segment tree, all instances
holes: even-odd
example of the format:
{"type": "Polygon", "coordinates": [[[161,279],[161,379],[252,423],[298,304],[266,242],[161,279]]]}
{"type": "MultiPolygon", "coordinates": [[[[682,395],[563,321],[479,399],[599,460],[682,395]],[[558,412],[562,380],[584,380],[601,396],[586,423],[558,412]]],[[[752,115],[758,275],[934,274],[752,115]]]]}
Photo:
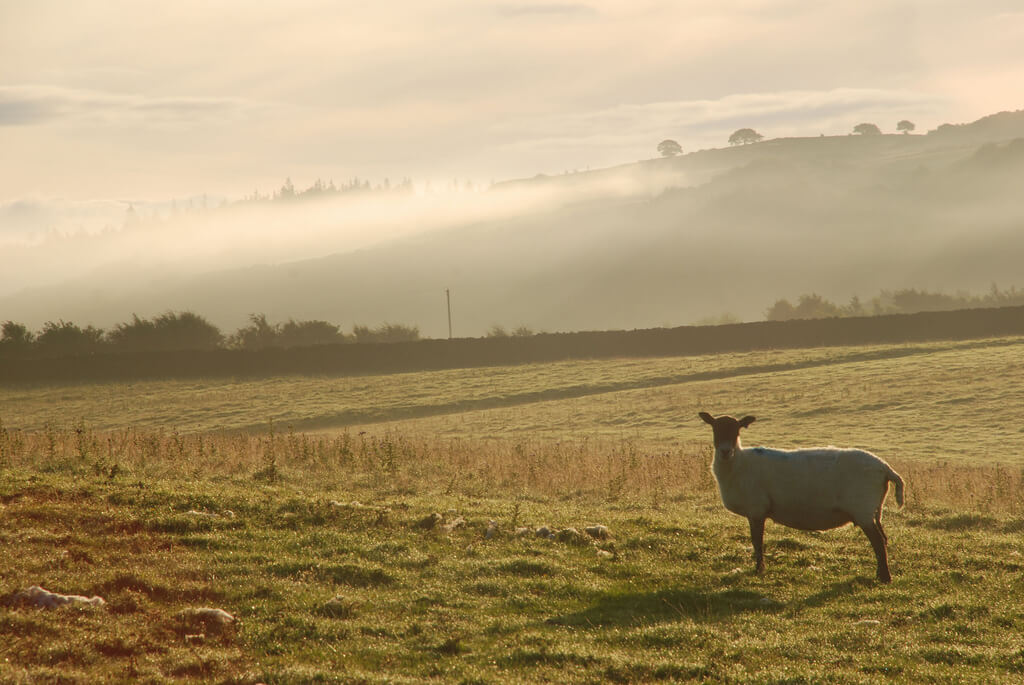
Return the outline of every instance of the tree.
{"type": "Polygon", "coordinates": [[[255,350],[278,346],[279,327],[269,324],[265,314],[258,314],[252,313],[250,317],[250,325],[239,329],[229,337],[229,346],[238,349],[255,350]]]}
{"type": "Polygon", "coordinates": [[[766,320],[773,321],[786,321],[795,318],[795,311],[793,305],[786,299],[780,299],[775,302],[765,313],[766,320]]]}
{"type": "Polygon", "coordinates": [[[43,329],[36,339],[37,347],[45,356],[60,356],[86,354],[94,353],[100,349],[103,344],[103,330],[95,328],[90,325],[83,329],[73,323],[62,321],[57,322],[49,321],[44,324],[43,329]]]}
{"type": "Polygon", "coordinates": [[[191,312],[186,311],[180,313],[168,312],[159,316],[152,320],[142,319],[134,314],[131,322],[119,324],[107,334],[107,340],[118,349],[128,351],[216,349],[221,346],[223,339],[221,332],[204,318],[191,312]]]}
{"type": "Polygon", "coordinates": [[[737,130],[729,137],[728,141],[730,145],[749,144],[759,142],[763,140],[763,136],[751,128],[743,128],[737,130]]]}
{"type": "Polygon", "coordinates": [[[535,331],[524,325],[520,325],[513,330],[509,330],[498,324],[491,326],[485,336],[489,338],[529,337],[536,335],[535,331]]]}
{"type": "Polygon", "coordinates": [[[159,316],[154,319],[154,324],[163,349],[203,349],[207,350],[219,348],[223,342],[223,336],[218,328],[201,316],[188,311],[177,313],[168,312],[159,316]]]}
{"type": "Polygon", "coordinates": [[[796,319],[805,319],[824,318],[841,316],[844,312],[840,307],[816,294],[800,295],[798,303],[794,306],[789,301],[784,299],[776,301],[765,314],[767,320],[782,321],[796,319]]]}
{"type": "Polygon", "coordinates": [[[0,330],[0,355],[18,356],[22,356],[30,351],[35,342],[35,336],[25,325],[8,320],[1,325],[0,330]]]}
{"type": "Polygon", "coordinates": [[[907,134],[915,130],[916,127],[914,123],[908,120],[902,120],[897,123],[897,130],[907,134]]]}
{"type": "Polygon", "coordinates": [[[335,344],[347,342],[346,336],[340,331],[338,326],[322,320],[297,321],[290,319],[286,323],[277,325],[278,344],[282,347],[303,347],[317,345],[335,344]]]}
{"type": "Polygon", "coordinates": [[[662,157],[673,157],[682,153],[682,149],[680,145],[676,140],[667,139],[659,143],[657,147],[658,152],[660,153],[662,157]]]}
{"type": "Polygon", "coordinates": [[[133,313],[131,323],[119,323],[107,335],[108,341],[120,350],[137,351],[156,348],[157,340],[155,326],[152,321],[140,318],[133,313]]]}
{"type": "Polygon", "coordinates": [[[290,177],[287,177],[279,192],[279,198],[284,199],[293,199],[296,195],[295,189],[290,177]]]}
{"type": "Polygon", "coordinates": [[[862,135],[878,135],[882,133],[876,124],[864,122],[859,124],[854,127],[853,132],[862,135]]]}
{"type": "Polygon", "coordinates": [[[364,325],[354,325],[353,330],[353,335],[357,343],[392,342],[402,342],[420,340],[420,335],[418,327],[399,324],[384,323],[374,329],[364,325]]]}

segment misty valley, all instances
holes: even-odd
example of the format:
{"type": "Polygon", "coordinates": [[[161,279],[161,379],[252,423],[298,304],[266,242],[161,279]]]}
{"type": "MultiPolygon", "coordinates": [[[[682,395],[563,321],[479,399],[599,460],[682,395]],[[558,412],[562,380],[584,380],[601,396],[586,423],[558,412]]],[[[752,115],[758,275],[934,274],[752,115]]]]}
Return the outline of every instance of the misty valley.
{"type": "Polygon", "coordinates": [[[6,244],[0,302],[3,317],[39,331],[47,321],[68,321],[107,329],[135,314],[146,318],[173,311],[193,312],[225,331],[242,328],[254,313],[274,321],[322,320],[345,326],[393,323],[417,328],[426,337],[447,337],[445,290],[450,290],[455,336],[482,336],[496,327],[548,332],[637,328],[765,319],[781,299],[798,309],[802,297],[821,298],[834,307],[804,306],[813,315],[836,315],[858,303],[864,314],[896,310],[893,294],[915,292],[948,298],[947,307],[1017,303],[1024,211],[1016,196],[1024,162],[1024,113],[1014,111],[917,135],[857,135],[764,140],[591,171],[492,184],[488,189],[458,187],[418,193],[401,183],[382,192],[314,193],[249,200],[166,217],[141,215],[117,230],[42,236],[35,242],[6,244]]]}

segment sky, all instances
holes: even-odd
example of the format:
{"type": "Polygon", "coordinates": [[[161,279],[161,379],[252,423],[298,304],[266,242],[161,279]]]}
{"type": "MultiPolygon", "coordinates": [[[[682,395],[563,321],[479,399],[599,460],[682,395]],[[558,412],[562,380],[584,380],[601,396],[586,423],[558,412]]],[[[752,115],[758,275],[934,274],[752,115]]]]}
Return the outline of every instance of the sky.
{"type": "Polygon", "coordinates": [[[581,1],[392,0],[384,3],[308,0],[268,1],[0,0],[0,209],[79,219],[129,204],[202,196],[237,199],[256,190],[270,193],[289,176],[300,189],[321,179],[412,179],[419,184],[469,180],[477,183],[617,165],[655,156],[657,142],[676,139],[685,151],[723,146],[733,129],[752,126],[766,137],[845,134],[862,121],[875,122],[888,133],[901,118],[916,122],[918,132],[1024,106],[1024,11],[1017,0],[859,0],[853,3],[786,0],[595,0],[581,1]]]}

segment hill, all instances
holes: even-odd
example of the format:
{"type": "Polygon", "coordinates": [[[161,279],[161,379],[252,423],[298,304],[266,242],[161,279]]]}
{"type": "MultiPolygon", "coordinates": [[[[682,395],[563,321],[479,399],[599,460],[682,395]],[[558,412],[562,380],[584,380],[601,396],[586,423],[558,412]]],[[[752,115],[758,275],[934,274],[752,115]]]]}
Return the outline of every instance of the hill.
{"type": "Polygon", "coordinates": [[[224,327],[239,326],[250,312],[265,312],[270,319],[319,318],[343,323],[392,321],[418,325],[427,337],[447,334],[444,289],[451,290],[456,335],[480,335],[495,323],[552,331],[644,328],[684,323],[725,315],[756,321],[775,299],[813,291],[839,302],[883,289],[986,290],[991,284],[1016,285],[1024,236],[1018,229],[1024,219],[1015,184],[1024,165],[1024,111],[994,115],[966,125],[944,126],[926,135],[888,135],[777,139],[751,145],[705,151],[584,173],[496,184],[482,199],[503,211],[460,214],[427,231],[313,259],[201,272],[131,268],[131,262],[110,263],[87,278],[0,298],[3,317],[35,323],[60,318],[106,325],[136,311],[143,316],[169,309],[192,309],[224,327]]]}

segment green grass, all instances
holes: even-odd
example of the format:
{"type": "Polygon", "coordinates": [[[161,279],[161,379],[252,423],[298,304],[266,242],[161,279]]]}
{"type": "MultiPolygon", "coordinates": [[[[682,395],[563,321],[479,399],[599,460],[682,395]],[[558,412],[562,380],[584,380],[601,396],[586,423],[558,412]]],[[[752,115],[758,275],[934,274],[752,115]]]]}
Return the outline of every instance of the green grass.
{"type": "Polygon", "coordinates": [[[1024,675],[1024,564],[1019,543],[1024,524],[1020,371],[1024,340],[635,361],[588,362],[354,379],[284,379],[217,390],[217,384],[6,388],[0,446],[0,682],[731,682],[736,683],[1019,682],[1024,675]],[[746,522],[722,509],[708,468],[710,435],[695,417],[697,409],[760,414],[746,441],[776,444],[844,442],[878,450],[907,481],[907,506],[885,512],[894,583],[876,584],[871,546],[856,528],[809,534],[769,524],[766,536],[767,571],[754,575],[746,522]],[[134,422],[142,395],[170,416],[191,397],[191,412],[218,412],[218,392],[247,392],[255,413],[299,397],[315,383],[362,384],[363,411],[392,415],[395,406],[450,407],[461,391],[475,402],[506,404],[309,434],[276,422],[272,433],[189,431],[173,421],[134,422]],[[104,596],[106,608],[41,610],[13,604],[14,592],[37,584],[56,592],[104,596]],[[513,534],[520,527],[582,528],[597,523],[611,528],[611,540],[547,539],[513,534]],[[221,607],[240,620],[225,629],[187,614],[196,607],[221,607]],[[99,422],[68,410],[60,394],[97,402],[99,422]]]}
{"type": "Polygon", "coordinates": [[[756,415],[759,421],[744,433],[745,444],[784,447],[821,445],[856,446],[871,450],[890,460],[1024,463],[1024,386],[1016,380],[1024,375],[1024,340],[1008,339],[966,344],[879,348],[864,355],[856,349],[813,351],[823,357],[794,362],[791,368],[769,371],[739,372],[705,380],[698,379],[517,406],[358,426],[352,430],[447,436],[466,439],[631,440],[651,449],[682,449],[694,452],[709,443],[709,430],[697,417],[698,411],[756,415]]]}
{"type": "Polygon", "coordinates": [[[674,488],[656,504],[650,492],[637,497],[445,493],[424,482],[417,490],[351,486],[351,472],[332,479],[306,479],[294,464],[282,466],[289,475],[271,485],[246,477],[197,480],[100,478],[74,469],[47,473],[7,469],[0,479],[3,525],[0,577],[9,592],[38,583],[51,590],[104,596],[107,608],[45,610],[1,605],[0,680],[88,682],[99,680],[264,682],[651,682],[710,681],[733,682],[1015,682],[1024,674],[1024,611],[1017,600],[1024,588],[1020,514],[980,514],[914,504],[887,515],[895,582],[888,587],[875,583],[873,558],[866,539],[853,528],[811,535],[769,525],[767,572],[753,575],[744,520],[724,512],[708,487],[674,488]],[[577,527],[607,524],[613,539],[580,545],[512,534],[516,526],[577,527]],[[223,608],[240,619],[226,631],[186,621],[181,612],[200,605],[223,608]],[[433,511],[468,523],[450,532],[420,524],[433,511]],[[485,538],[489,520],[497,523],[498,535],[485,538]]]}
{"type": "Polygon", "coordinates": [[[1006,339],[918,345],[826,348],[667,358],[592,360],[358,377],[284,377],[261,380],[157,381],[63,385],[9,385],[0,387],[0,418],[7,426],[33,430],[82,424],[104,430],[129,427],[189,432],[213,430],[265,430],[272,421],[281,429],[328,430],[398,421],[424,426],[426,431],[468,437],[524,435],[560,438],[589,432],[617,438],[630,434],[664,442],[678,438],[678,428],[692,418],[694,405],[715,405],[725,411],[739,411],[739,407],[772,412],[772,418],[807,419],[829,413],[829,420],[863,426],[859,412],[877,415],[900,413],[934,385],[944,397],[925,408],[955,417],[965,403],[971,410],[1007,408],[1022,392],[1006,380],[1024,364],[1024,339],[1006,339]]]}

